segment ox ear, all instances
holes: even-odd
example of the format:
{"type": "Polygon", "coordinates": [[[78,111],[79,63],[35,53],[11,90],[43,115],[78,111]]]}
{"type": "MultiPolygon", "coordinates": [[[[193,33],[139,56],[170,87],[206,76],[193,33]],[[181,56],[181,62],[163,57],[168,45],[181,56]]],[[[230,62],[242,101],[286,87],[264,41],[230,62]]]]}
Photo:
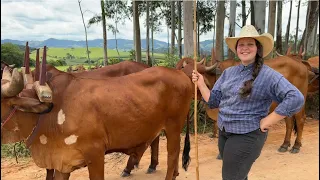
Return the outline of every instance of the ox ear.
{"type": "Polygon", "coordinates": [[[17,109],[24,112],[35,113],[40,113],[47,112],[51,111],[52,107],[52,103],[43,103],[41,102],[37,99],[25,97],[15,97],[8,99],[8,105],[16,107],[17,109]]]}

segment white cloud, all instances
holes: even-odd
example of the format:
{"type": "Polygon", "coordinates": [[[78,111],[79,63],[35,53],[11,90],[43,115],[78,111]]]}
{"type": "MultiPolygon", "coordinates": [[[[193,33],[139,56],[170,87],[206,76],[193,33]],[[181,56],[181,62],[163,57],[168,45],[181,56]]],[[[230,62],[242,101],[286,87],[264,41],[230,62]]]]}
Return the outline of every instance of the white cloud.
{"type": "MultiPolygon", "coordinates": [[[[5,0],[1,0],[1,15],[2,19],[1,24],[1,38],[4,39],[29,40],[44,40],[50,38],[78,40],[85,40],[84,30],[81,16],[77,0],[17,0],[13,1],[5,0]]],[[[84,17],[86,24],[93,15],[100,13],[100,1],[82,0],[81,5],[83,11],[85,11],[84,17]]],[[[132,20],[127,19],[124,25],[120,24],[118,26],[120,33],[117,34],[117,38],[129,39],[133,39],[133,27],[132,20]]],[[[100,23],[96,25],[92,25],[88,30],[88,39],[102,39],[102,28],[100,23]]],[[[289,11],[289,3],[283,4],[282,20],[283,18],[282,26],[283,34],[285,33],[289,11]]],[[[296,0],[293,3],[290,32],[293,32],[296,26],[297,11],[296,0]]],[[[307,7],[301,5],[300,13],[299,28],[303,30],[305,26],[306,11],[307,7]]],[[[162,28],[162,32],[155,34],[153,38],[164,41],[167,41],[167,28],[163,24],[162,28]]],[[[146,38],[146,30],[143,22],[145,18],[143,15],[140,19],[140,24],[141,38],[146,38]]],[[[200,39],[201,41],[213,38],[213,32],[208,32],[207,34],[201,35],[200,39]]],[[[224,36],[227,36],[228,30],[228,19],[226,18],[224,27],[225,31],[224,36]]],[[[110,32],[108,32],[108,38],[114,38],[114,35],[110,32]]],[[[266,22],[268,22],[268,7],[266,10],[266,22]]],[[[236,36],[239,32],[240,28],[236,26],[236,36]]],[[[237,7],[237,12],[241,12],[241,8],[237,7]]],[[[250,19],[249,17],[246,24],[250,23],[250,19]]],[[[228,6],[225,11],[229,11],[228,6]]],[[[249,7],[248,2],[246,7],[249,7]]],[[[169,34],[171,33],[169,29],[169,34]]]]}

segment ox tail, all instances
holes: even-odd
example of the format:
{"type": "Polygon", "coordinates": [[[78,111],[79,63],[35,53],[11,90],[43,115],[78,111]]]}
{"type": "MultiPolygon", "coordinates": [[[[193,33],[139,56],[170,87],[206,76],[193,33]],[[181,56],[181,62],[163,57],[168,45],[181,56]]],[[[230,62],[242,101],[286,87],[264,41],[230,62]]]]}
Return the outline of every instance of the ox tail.
{"type": "Polygon", "coordinates": [[[186,172],[188,167],[189,166],[191,159],[189,155],[190,151],[190,144],[189,127],[189,114],[188,112],[187,119],[187,123],[185,139],[184,148],[182,156],[182,167],[183,167],[186,172]]]}
{"type": "Polygon", "coordinates": [[[293,116],[293,130],[295,135],[297,135],[298,130],[297,127],[297,120],[295,116],[293,116]]]}

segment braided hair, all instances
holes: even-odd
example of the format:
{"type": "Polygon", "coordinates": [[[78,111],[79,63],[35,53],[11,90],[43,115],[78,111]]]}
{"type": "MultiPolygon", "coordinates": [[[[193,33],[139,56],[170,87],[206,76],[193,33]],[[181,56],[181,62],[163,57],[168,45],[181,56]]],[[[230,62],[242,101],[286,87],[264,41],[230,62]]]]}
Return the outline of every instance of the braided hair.
{"type": "MultiPolygon", "coordinates": [[[[263,47],[259,41],[255,40],[255,41],[257,48],[257,53],[255,58],[254,67],[252,74],[252,78],[244,82],[244,84],[242,88],[241,88],[239,93],[242,98],[245,98],[249,96],[251,92],[253,85],[254,80],[255,80],[259,73],[263,65],[264,61],[262,57],[263,57],[263,47]]],[[[236,46],[237,48],[238,43],[237,41],[236,46]]]]}

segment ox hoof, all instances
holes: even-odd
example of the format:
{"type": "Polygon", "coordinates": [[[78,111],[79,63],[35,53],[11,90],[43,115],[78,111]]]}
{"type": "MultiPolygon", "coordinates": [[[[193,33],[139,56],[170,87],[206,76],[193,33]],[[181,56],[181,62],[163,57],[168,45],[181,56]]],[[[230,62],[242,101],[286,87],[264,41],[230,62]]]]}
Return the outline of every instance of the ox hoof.
{"type": "Polygon", "coordinates": [[[287,152],[288,151],[288,147],[285,147],[281,146],[278,150],[278,152],[287,152]]]}
{"type": "Polygon", "coordinates": [[[130,173],[128,173],[124,171],[123,171],[121,175],[121,177],[129,177],[130,175],[130,173]]]}
{"type": "Polygon", "coordinates": [[[155,168],[151,168],[149,167],[147,171],[147,174],[151,174],[155,172],[157,170],[155,168]]]}
{"type": "Polygon", "coordinates": [[[299,153],[300,149],[296,148],[292,148],[290,151],[290,153],[294,154],[299,153]]]}
{"type": "Polygon", "coordinates": [[[221,160],[222,158],[220,154],[218,154],[216,158],[216,159],[221,160]]]}

